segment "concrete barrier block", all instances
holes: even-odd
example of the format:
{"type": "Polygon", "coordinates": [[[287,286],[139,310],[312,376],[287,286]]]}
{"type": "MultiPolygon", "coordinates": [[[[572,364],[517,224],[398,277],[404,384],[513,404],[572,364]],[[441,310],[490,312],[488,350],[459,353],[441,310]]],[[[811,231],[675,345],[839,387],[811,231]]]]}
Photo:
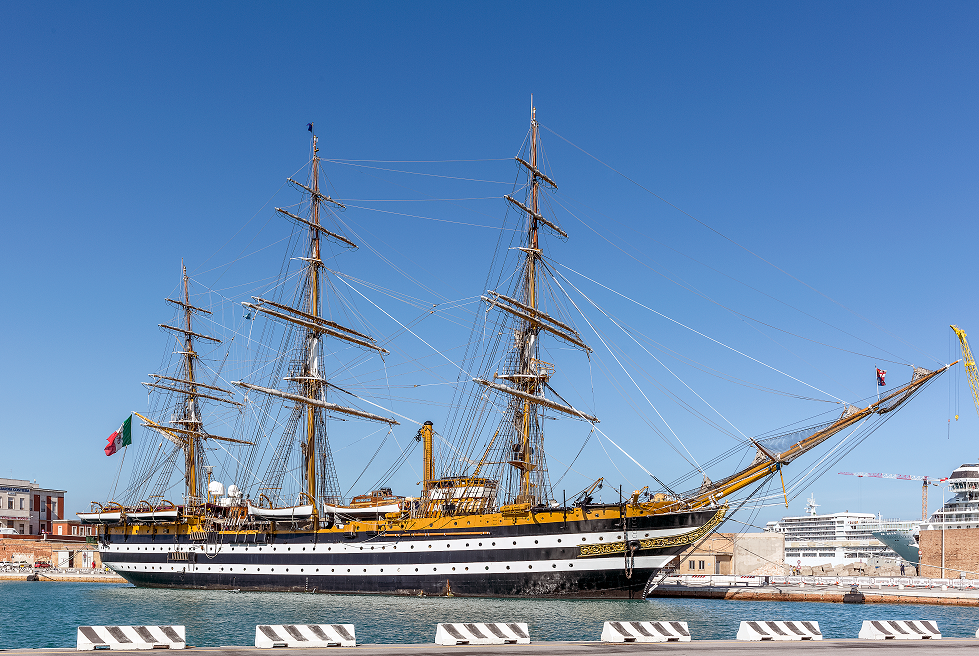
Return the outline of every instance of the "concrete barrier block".
{"type": "Polygon", "coordinates": [[[858,636],[859,639],[884,640],[898,639],[904,640],[941,639],[941,633],[934,621],[890,620],[864,620],[858,636]]]}
{"type": "Polygon", "coordinates": [[[186,649],[185,627],[169,625],[161,626],[81,626],[77,628],[76,650],[98,650],[102,649],[117,650],[180,649],[186,649]]]}
{"type": "Polygon", "coordinates": [[[298,624],[294,625],[256,625],[255,648],[287,647],[292,648],[320,648],[337,646],[348,647],[356,646],[355,628],[353,624],[298,624]]]}
{"type": "Polygon", "coordinates": [[[620,643],[685,642],[690,641],[691,637],[686,622],[668,621],[641,621],[629,622],[605,621],[601,637],[601,642],[620,643]]]}
{"type": "Polygon", "coordinates": [[[747,641],[790,641],[823,640],[817,621],[741,621],[736,640],[747,641]]]}
{"type": "Polygon", "coordinates": [[[481,645],[504,644],[530,644],[530,640],[527,623],[438,623],[436,632],[435,645],[481,645]]]}

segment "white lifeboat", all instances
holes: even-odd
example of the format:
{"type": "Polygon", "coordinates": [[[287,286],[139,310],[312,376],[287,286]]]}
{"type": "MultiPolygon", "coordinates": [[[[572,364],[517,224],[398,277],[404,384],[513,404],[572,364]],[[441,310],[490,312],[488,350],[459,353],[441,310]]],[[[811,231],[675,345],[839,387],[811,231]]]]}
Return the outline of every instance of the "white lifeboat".
{"type": "Polygon", "coordinates": [[[247,506],[249,516],[259,520],[268,520],[277,521],[307,519],[313,516],[314,506],[311,504],[289,507],[279,508],[262,508],[254,506],[249,502],[247,506]]]}

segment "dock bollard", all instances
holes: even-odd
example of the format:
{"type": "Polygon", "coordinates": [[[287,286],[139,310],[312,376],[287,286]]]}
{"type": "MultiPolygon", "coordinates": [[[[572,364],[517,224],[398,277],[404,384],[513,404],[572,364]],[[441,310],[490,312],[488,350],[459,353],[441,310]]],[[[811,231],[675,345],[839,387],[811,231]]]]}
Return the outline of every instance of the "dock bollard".
{"type": "Polygon", "coordinates": [[[105,649],[114,650],[186,649],[185,626],[141,626],[81,626],[77,628],[76,651],[105,649]]]}
{"type": "Polygon", "coordinates": [[[745,641],[790,641],[823,640],[817,621],[741,621],[736,640],[745,641]]]}
{"type": "Polygon", "coordinates": [[[906,640],[941,639],[941,633],[934,621],[892,620],[864,620],[858,636],[859,639],[884,640],[899,639],[906,640]]]}
{"type": "Polygon", "coordinates": [[[292,648],[318,648],[338,646],[349,647],[356,646],[355,628],[353,624],[299,624],[295,625],[256,625],[255,648],[287,647],[292,648]]]}
{"type": "Polygon", "coordinates": [[[627,622],[605,621],[601,637],[601,642],[620,643],[635,642],[639,643],[660,642],[680,642],[692,641],[686,622],[668,621],[641,621],[627,622]]]}
{"type": "Polygon", "coordinates": [[[530,640],[527,623],[438,623],[436,632],[435,645],[483,645],[506,644],[530,644],[530,640]]]}

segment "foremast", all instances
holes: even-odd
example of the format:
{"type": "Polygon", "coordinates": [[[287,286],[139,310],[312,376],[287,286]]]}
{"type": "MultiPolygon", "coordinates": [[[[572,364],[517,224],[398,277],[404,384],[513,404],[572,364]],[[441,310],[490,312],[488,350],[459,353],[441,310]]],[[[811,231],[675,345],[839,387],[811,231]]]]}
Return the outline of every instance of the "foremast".
{"type": "MultiPolygon", "coordinates": [[[[516,433],[510,456],[506,462],[520,474],[516,496],[510,501],[519,506],[536,505],[546,500],[544,487],[546,466],[544,456],[541,408],[547,408],[597,424],[598,419],[564,403],[560,403],[544,396],[545,389],[550,389],[548,381],[555,372],[554,366],[539,359],[539,334],[544,331],[590,353],[590,349],[572,327],[542,311],[538,279],[544,266],[540,237],[540,228],[545,227],[564,239],[568,235],[554,222],[544,217],[540,209],[541,183],[546,184],[556,190],[558,185],[538,167],[539,124],[536,120],[536,109],[532,104],[531,114],[529,162],[519,157],[514,158],[529,174],[529,183],[526,204],[510,196],[503,197],[526,216],[526,245],[519,248],[523,253],[523,272],[518,299],[490,290],[482,298],[487,303],[517,318],[514,356],[511,360],[509,370],[503,374],[495,373],[492,381],[480,378],[472,379],[478,384],[509,395],[513,424],[516,433]]],[[[490,451],[487,447],[487,452],[477,469],[477,474],[490,451]]]]}

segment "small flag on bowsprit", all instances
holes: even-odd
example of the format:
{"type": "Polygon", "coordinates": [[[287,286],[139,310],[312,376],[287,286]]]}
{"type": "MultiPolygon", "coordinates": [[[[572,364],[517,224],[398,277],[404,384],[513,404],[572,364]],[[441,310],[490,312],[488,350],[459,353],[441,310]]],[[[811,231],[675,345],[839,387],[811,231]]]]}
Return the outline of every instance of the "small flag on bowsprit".
{"type": "Polygon", "coordinates": [[[307,124],[307,129],[309,132],[313,132],[313,123],[311,122],[307,124]]]}
{"type": "Polygon", "coordinates": [[[876,369],[877,375],[877,381],[878,386],[886,386],[885,380],[886,370],[882,370],[878,368],[876,369]]]}

